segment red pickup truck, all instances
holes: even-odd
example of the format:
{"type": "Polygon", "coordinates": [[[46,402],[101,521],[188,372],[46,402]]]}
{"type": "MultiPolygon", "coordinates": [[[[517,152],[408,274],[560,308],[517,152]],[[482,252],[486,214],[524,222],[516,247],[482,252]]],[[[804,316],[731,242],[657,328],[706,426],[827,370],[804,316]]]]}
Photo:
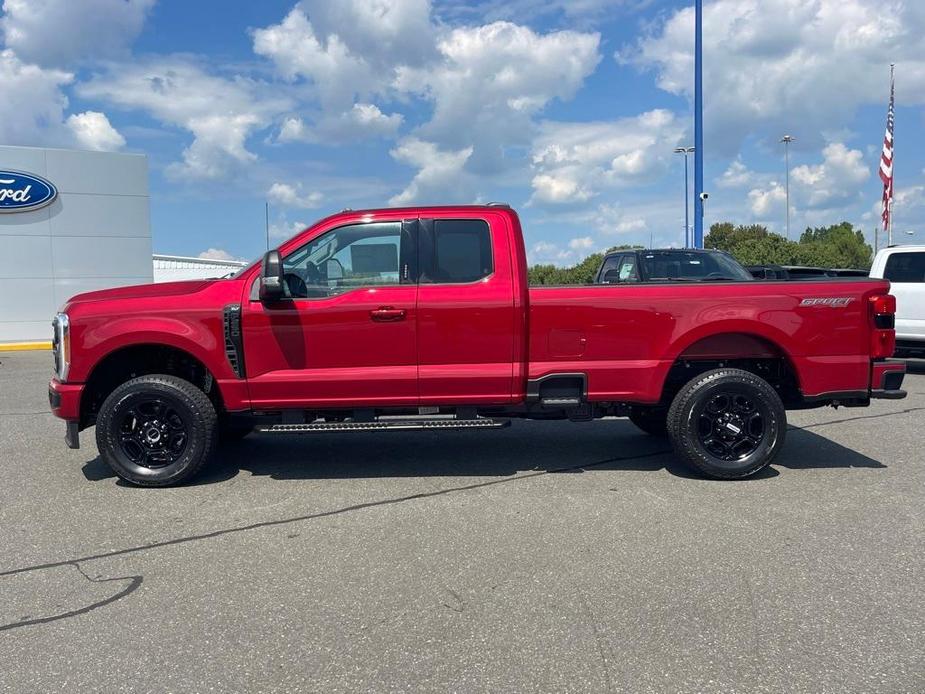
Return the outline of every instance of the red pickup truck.
{"type": "Polygon", "coordinates": [[[502,427],[515,418],[587,420],[626,416],[647,433],[669,436],[677,455],[711,478],[737,478],[752,475],[770,463],[785,441],[786,409],[832,405],[867,406],[872,398],[902,398],[903,363],[893,362],[895,303],[886,280],[854,279],[786,283],[736,280],[701,283],[656,282],[530,289],[519,216],[506,205],[347,210],[321,220],[231,278],[119,288],[74,296],[53,320],[56,373],[50,385],[51,409],[66,422],[66,444],[77,449],[80,431],[95,424],[98,452],[119,476],[138,485],[161,486],[183,482],[200,470],[220,442],[253,432],[293,433],[502,427]]]}

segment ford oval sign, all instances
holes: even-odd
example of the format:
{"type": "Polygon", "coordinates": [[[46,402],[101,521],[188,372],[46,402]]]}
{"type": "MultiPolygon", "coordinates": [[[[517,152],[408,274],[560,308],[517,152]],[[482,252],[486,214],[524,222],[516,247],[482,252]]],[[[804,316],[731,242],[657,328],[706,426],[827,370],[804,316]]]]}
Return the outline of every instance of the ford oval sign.
{"type": "Polygon", "coordinates": [[[54,201],[58,193],[56,187],[50,182],[36,175],[16,171],[0,170],[0,213],[9,213],[30,211],[43,207],[54,201]]]}

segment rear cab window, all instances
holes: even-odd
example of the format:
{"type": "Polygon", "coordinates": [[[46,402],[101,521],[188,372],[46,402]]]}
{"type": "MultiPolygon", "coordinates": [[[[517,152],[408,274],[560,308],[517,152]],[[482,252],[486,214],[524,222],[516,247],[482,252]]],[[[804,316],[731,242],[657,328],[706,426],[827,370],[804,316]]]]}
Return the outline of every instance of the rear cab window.
{"type": "Polygon", "coordinates": [[[433,226],[433,241],[432,256],[429,263],[425,261],[425,271],[420,281],[432,283],[469,283],[478,281],[491,275],[494,269],[490,227],[484,219],[435,219],[433,226]]]}
{"type": "Polygon", "coordinates": [[[887,259],[884,272],[884,278],[897,283],[925,283],[925,252],[895,252],[890,254],[887,259]]]}

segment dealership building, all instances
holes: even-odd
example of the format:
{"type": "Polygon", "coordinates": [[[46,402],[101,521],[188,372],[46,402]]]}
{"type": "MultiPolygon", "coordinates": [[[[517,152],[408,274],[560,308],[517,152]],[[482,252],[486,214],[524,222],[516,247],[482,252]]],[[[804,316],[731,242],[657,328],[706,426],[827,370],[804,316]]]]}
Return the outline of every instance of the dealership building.
{"type": "Polygon", "coordinates": [[[0,342],[50,340],[50,321],[59,307],[74,294],[114,286],[151,282],[153,277],[147,158],[143,155],[7,146],[0,146],[0,342]]]}

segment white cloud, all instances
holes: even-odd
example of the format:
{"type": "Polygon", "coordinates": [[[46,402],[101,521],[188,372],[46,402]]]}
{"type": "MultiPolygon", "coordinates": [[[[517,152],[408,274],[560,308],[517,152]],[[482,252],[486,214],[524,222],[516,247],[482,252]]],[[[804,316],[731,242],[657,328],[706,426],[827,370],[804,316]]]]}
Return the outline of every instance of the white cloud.
{"type": "Polygon", "coordinates": [[[211,248],[198,254],[198,258],[215,260],[234,261],[241,260],[223,249],[211,248]]]}
{"type": "Polygon", "coordinates": [[[0,81],[4,88],[4,95],[0,102],[0,142],[7,144],[30,145],[69,144],[70,137],[63,125],[63,115],[69,103],[61,88],[73,82],[73,74],[53,69],[46,69],[21,61],[11,49],[0,51],[0,81]]]}
{"type": "Polygon", "coordinates": [[[804,206],[811,208],[827,208],[850,201],[859,194],[861,185],[867,181],[871,174],[869,168],[864,164],[862,151],[849,149],[843,143],[831,143],[823,149],[823,163],[814,166],[804,165],[791,169],[791,181],[804,206]]]}
{"type": "Polygon", "coordinates": [[[607,13],[617,10],[625,10],[632,11],[650,4],[652,0],[484,0],[475,3],[470,0],[444,8],[444,14],[452,17],[465,18],[477,17],[489,20],[517,20],[522,22],[557,14],[561,14],[572,21],[591,20],[602,17],[607,13]]]}
{"type": "Polygon", "coordinates": [[[183,160],[168,167],[167,174],[173,178],[207,180],[229,177],[242,166],[255,160],[255,155],[246,148],[246,141],[255,132],[269,126],[276,114],[291,109],[291,102],[263,84],[240,76],[227,78],[211,74],[188,58],[174,56],[126,65],[111,65],[108,71],[78,86],[78,93],[85,98],[103,100],[121,108],[143,110],[161,122],[186,129],[193,135],[193,143],[183,151],[183,160]]]}
{"type": "Polygon", "coordinates": [[[346,142],[363,137],[394,137],[404,118],[400,113],[385,114],[375,104],[355,103],[351,109],[340,114],[322,117],[314,126],[307,124],[301,117],[293,116],[284,119],[277,138],[279,142],[337,143],[346,142]]]}
{"type": "Polygon", "coordinates": [[[533,142],[532,161],[534,172],[532,202],[557,204],[587,201],[604,189],[638,184],[651,181],[666,171],[671,161],[673,147],[680,141],[684,133],[684,125],[668,110],[653,110],[636,117],[604,122],[565,123],[548,121],[541,124],[539,134],[533,142]]]}
{"type": "Polygon", "coordinates": [[[542,34],[510,22],[450,28],[433,17],[430,0],[347,0],[337,3],[302,0],[279,23],[253,31],[254,51],[272,62],[278,74],[308,99],[297,114],[291,112],[282,122],[277,139],[281,142],[349,142],[361,137],[395,137],[403,123],[402,115],[382,108],[383,101],[408,103],[418,98],[433,105],[430,117],[392,150],[393,157],[406,162],[419,161],[411,150],[425,142],[452,154],[452,161],[431,165],[429,172],[443,177],[444,184],[419,175],[394,200],[403,203],[449,189],[457,199],[474,197],[473,176],[485,177],[523,167],[522,148],[530,144],[537,116],[552,100],[571,98],[600,61],[598,34],[564,30],[542,34]],[[465,184],[460,188],[446,179],[446,171],[457,172],[465,184]]]}
{"type": "Polygon", "coordinates": [[[581,215],[579,219],[587,223],[598,232],[604,235],[627,235],[640,234],[648,230],[648,224],[645,217],[638,211],[627,211],[618,203],[604,203],[581,215]]]}
{"type": "Polygon", "coordinates": [[[389,153],[397,160],[417,168],[418,172],[404,190],[390,199],[390,205],[399,206],[423,202],[431,203],[472,200],[471,181],[463,174],[463,169],[472,152],[472,146],[456,151],[441,151],[436,144],[415,138],[405,138],[389,153]]]}
{"type": "Polygon", "coordinates": [[[400,91],[416,94],[434,103],[433,117],[419,129],[420,136],[452,148],[473,147],[469,168],[480,173],[499,171],[506,166],[506,148],[528,143],[534,128],[533,117],[554,99],[566,100],[572,97],[599,62],[599,34],[564,31],[539,34],[529,28],[506,22],[497,22],[483,26],[456,28],[443,35],[437,44],[440,60],[420,68],[401,66],[394,86],[400,91]]]}
{"type": "Polygon", "coordinates": [[[121,149],[126,143],[124,138],[111,124],[104,113],[93,111],[88,111],[78,114],[73,114],[67,118],[66,124],[73,134],[79,147],[97,151],[115,151],[121,149]]]}
{"type": "MultiPolygon", "coordinates": [[[[748,133],[756,133],[772,142],[791,130],[806,147],[821,142],[821,132],[832,132],[850,123],[859,105],[884,103],[888,95],[888,65],[896,61],[904,103],[925,103],[925,57],[921,37],[925,31],[925,13],[920,2],[848,0],[716,0],[706,3],[704,10],[704,74],[706,139],[717,152],[732,156],[748,133]]],[[[632,49],[620,52],[618,58],[655,71],[658,85],[667,91],[693,98],[693,7],[687,7],[676,11],[632,49]]]]}
{"type": "Polygon", "coordinates": [[[548,263],[559,265],[574,263],[578,256],[573,250],[567,250],[562,248],[557,244],[545,241],[540,241],[533,245],[528,252],[528,259],[530,264],[544,264],[548,263]]]}
{"type": "Polygon", "coordinates": [[[286,80],[295,81],[300,78],[306,78],[311,80],[321,103],[328,107],[342,110],[348,107],[357,92],[366,93],[374,88],[375,78],[369,66],[362,57],[353,55],[338,34],[333,34],[326,38],[318,38],[305,12],[296,6],[279,24],[254,31],[254,51],[258,54],[271,59],[279,72],[286,80]]]}
{"type": "Polygon", "coordinates": [[[595,247],[594,239],[588,235],[584,237],[580,237],[574,238],[569,241],[569,248],[575,251],[587,251],[595,247]]]}
{"type": "Polygon", "coordinates": [[[758,218],[762,218],[766,219],[772,212],[776,213],[780,210],[784,209],[786,198],[786,193],[785,188],[775,181],[768,189],[751,189],[748,194],[749,207],[753,215],[758,218]]]}
{"type": "MultiPolygon", "coordinates": [[[[823,160],[820,164],[796,166],[790,170],[791,211],[801,210],[805,213],[841,209],[847,204],[860,200],[862,187],[871,176],[870,168],[865,165],[861,151],[847,148],[843,143],[830,143],[823,150],[823,160]]],[[[750,212],[758,219],[768,219],[769,215],[783,215],[786,202],[786,189],[778,180],[769,180],[769,182],[752,188],[747,195],[750,212]]],[[[757,180],[771,177],[752,173],[749,180],[757,180]]]]}
{"type": "Polygon", "coordinates": [[[731,162],[727,169],[720,178],[716,180],[717,186],[721,188],[742,188],[755,185],[756,181],[757,175],[752,171],[742,162],[741,157],[738,157],[731,162]]]}
{"type": "Polygon", "coordinates": [[[286,240],[294,236],[302,231],[308,226],[305,222],[299,221],[290,222],[284,217],[269,225],[269,236],[271,240],[286,240]]]}
{"type": "Polygon", "coordinates": [[[301,184],[294,186],[285,183],[275,182],[271,186],[267,192],[267,197],[269,201],[291,208],[315,208],[319,206],[324,198],[323,194],[317,191],[313,191],[306,194],[303,193],[301,184]]]}
{"type": "Polygon", "coordinates": [[[296,117],[289,117],[284,119],[278,135],[278,141],[283,143],[292,142],[309,142],[314,141],[308,125],[307,127],[302,118],[296,117]]]}
{"type": "Polygon", "coordinates": [[[6,45],[26,61],[55,66],[69,65],[75,60],[108,58],[122,54],[141,31],[145,19],[156,0],[4,0],[0,27],[4,35],[6,45]]]}

